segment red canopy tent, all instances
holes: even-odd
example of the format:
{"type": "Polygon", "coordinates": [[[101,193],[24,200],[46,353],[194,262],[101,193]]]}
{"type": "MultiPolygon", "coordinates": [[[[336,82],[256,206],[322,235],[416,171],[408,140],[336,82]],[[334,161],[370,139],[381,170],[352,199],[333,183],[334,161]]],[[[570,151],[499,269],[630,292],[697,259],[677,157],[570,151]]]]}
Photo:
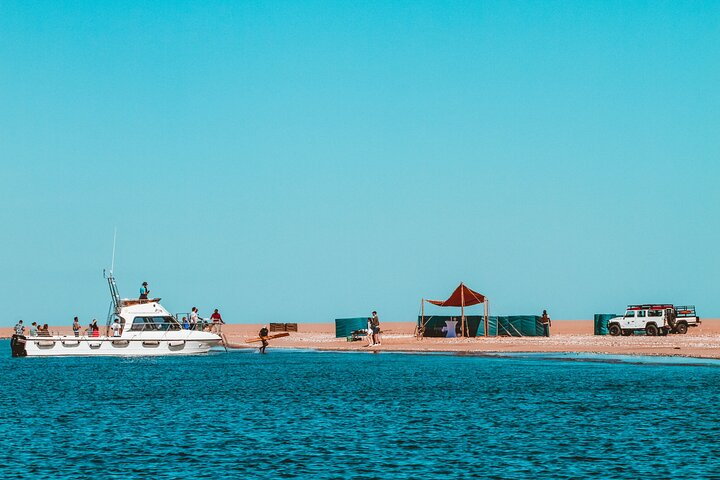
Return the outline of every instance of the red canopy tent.
{"type": "Polygon", "coordinates": [[[422,298],[421,311],[422,324],[424,328],[424,302],[428,302],[441,307],[461,307],[461,334],[463,337],[467,336],[466,324],[464,311],[465,307],[480,304],[484,304],[484,335],[488,336],[488,300],[484,295],[474,291],[466,286],[462,282],[453,292],[447,300],[429,300],[422,298]]]}

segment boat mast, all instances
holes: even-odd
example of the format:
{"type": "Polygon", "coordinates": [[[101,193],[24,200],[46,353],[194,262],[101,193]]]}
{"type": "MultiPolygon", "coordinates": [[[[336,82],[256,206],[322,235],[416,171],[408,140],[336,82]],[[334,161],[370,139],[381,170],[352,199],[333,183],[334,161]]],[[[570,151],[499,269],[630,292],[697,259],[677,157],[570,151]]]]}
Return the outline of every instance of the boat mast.
{"type": "Polygon", "coordinates": [[[111,295],[112,301],[112,306],[114,310],[114,313],[119,313],[120,303],[120,298],[119,293],[113,274],[115,254],[116,244],[116,237],[117,229],[115,228],[113,243],[112,257],[111,264],[111,268],[108,276],[106,276],[111,295]]]}

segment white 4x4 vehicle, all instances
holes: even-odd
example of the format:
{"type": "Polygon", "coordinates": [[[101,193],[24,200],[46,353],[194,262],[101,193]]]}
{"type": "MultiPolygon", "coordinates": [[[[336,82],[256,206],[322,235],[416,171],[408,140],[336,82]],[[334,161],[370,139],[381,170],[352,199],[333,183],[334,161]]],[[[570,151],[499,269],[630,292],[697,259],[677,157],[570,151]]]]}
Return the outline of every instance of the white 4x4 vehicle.
{"type": "Polygon", "coordinates": [[[680,306],[676,307],[670,304],[646,304],[642,305],[629,305],[624,316],[612,318],[608,322],[608,331],[612,336],[625,335],[631,335],[637,331],[644,331],[648,336],[665,335],[669,333],[675,333],[686,334],[689,326],[696,326],[701,323],[696,314],[694,306],[680,306]]]}

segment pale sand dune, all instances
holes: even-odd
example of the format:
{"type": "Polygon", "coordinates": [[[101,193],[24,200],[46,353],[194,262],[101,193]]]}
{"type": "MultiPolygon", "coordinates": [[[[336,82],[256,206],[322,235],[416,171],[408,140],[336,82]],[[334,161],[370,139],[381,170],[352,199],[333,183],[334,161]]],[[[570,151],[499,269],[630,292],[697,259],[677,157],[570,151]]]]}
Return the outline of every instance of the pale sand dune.
{"type": "MultiPolygon", "coordinates": [[[[392,351],[491,353],[514,352],[557,352],[602,353],[640,355],[676,355],[711,358],[720,358],[720,319],[704,319],[701,326],[691,329],[687,335],[672,335],[665,337],[647,337],[641,336],[623,337],[593,336],[593,322],[589,320],[561,320],[553,322],[550,338],[538,337],[501,337],[457,339],[427,338],[419,341],[413,336],[415,322],[386,322],[381,325],[383,333],[381,346],[367,348],[365,342],[347,342],[344,338],[336,339],[334,323],[299,324],[299,333],[292,332],[288,337],[270,340],[270,348],[297,348],[323,350],[392,351]]],[[[222,327],[230,345],[236,348],[256,348],[258,343],[248,344],[244,340],[257,337],[261,325],[241,324],[228,324],[222,327]]],[[[70,326],[49,328],[54,333],[71,334],[70,326]]],[[[0,337],[7,338],[12,334],[12,328],[1,328],[0,337]]]]}

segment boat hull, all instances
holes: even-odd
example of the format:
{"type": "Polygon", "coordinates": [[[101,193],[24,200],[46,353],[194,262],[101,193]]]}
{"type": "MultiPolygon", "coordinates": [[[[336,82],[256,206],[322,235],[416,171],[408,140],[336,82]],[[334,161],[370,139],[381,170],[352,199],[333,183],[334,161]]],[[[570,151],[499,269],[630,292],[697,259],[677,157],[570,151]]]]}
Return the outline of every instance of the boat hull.
{"type": "Polygon", "coordinates": [[[221,344],[222,340],[219,336],[213,334],[201,332],[192,332],[196,335],[162,337],[139,335],[128,337],[74,337],[66,336],[44,337],[27,337],[25,344],[26,357],[77,356],[161,356],[207,354],[210,349],[221,344]]]}

